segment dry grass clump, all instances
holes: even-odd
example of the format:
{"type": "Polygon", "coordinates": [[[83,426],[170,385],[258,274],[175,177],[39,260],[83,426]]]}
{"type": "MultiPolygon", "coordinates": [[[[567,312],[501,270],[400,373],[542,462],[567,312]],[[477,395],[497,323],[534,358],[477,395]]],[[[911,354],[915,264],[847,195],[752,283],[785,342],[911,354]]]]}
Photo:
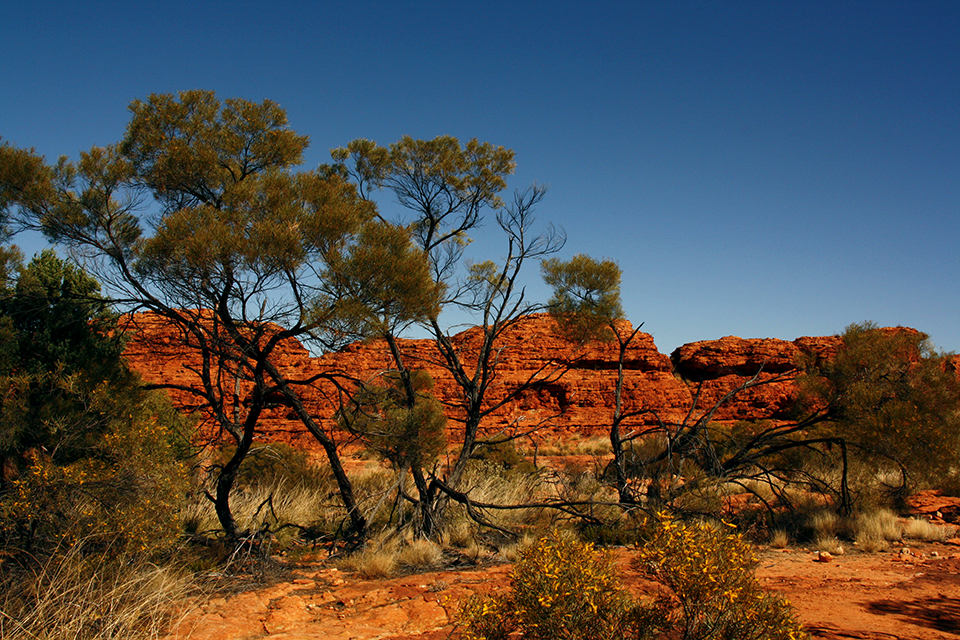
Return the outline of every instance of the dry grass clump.
{"type": "Polygon", "coordinates": [[[935,524],[927,520],[920,518],[910,518],[903,526],[903,537],[928,542],[941,542],[949,538],[955,533],[956,529],[953,527],[935,524]]]}
{"type": "Polygon", "coordinates": [[[373,579],[390,577],[402,572],[416,572],[438,567],[443,564],[443,548],[434,542],[423,539],[410,539],[403,542],[386,530],[369,542],[363,550],[340,559],[336,564],[339,569],[356,574],[367,579],[373,579]]]}
{"type": "Polygon", "coordinates": [[[836,554],[842,552],[842,548],[837,535],[840,529],[841,521],[837,514],[832,511],[822,510],[813,514],[810,519],[810,525],[813,531],[814,537],[814,546],[817,550],[836,554]]]}
{"type": "Polygon", "coordinates": [[[818,540],[822,539],[826,540],[836,537],[840,526],[840,519],[835,512],[828,510],[821,510],[812,514],[809,520],[809,525],[813,531],[814,538],[818,540]]]}
{"type": "MultiPolygon", "coordinates": [[[[335,531],[343,516],[343,506],[338,502],[331,502],[329,490],[310,484],[281,481],[274,484],[250,486],[234,493],[231,498],[231,508],[241,530],[254,531],[278,531],[287,523],[308,526],[316,530],[335,531]]],[[[201,494],[195,494],[194,498],[185,505],[180,515],[182,529],[188,533],[204,533],[217,531],[221,528],[212,502],[201,494]]],[[[288,538],[297,535],[298,530],[294,528],[283,529],[281,544],[289,542],[288,538]]]]}
{"type": "Polygon", "coordinates": [[[420,571],[440,566],[443,561],[443,550],[439,545],[431,541],[422,539],[415,539],[405,544],[398,553],[396,560],[399,565],[409,570],[420,571]]]}
{"type": "Polygon", "coordinates": [[[604,436],[594,436],[585,440],[579,441],[574,448],[575,455],[584,455],[605,456],[612,453],[612,447],[609,438],[604,436]]]}
{"type": "Polygon", "coordinates": [[[195,586],[186,572],[170,566],[159,566],[131,556],[108,552],[87,555],[81,544],[64,554],[52,557],[42,565],[29,570],[22,568],[4,571],[0,606],[0,636],[6,640],[105,640],[109,639],[146,640],[164,636],[177,618],[176,604],[195,592],[195,586]]]}
{"type": "Polygon", "coordinates": [[[770,532],[769,544],[772,548],[783,549],[789,546],[790,540],[788,533],[782,529],[777,529],[770,532]]]}
{"type": "Polygon", "coordinates": [[[357,574],[366,579],[373,579],[390,577],[395,573],[397,566],[397,552],[395,548],[388,547],[377,549],[369,548],[341,559],[335,565],[341,570],[357,574]]]}
{"type": "Polygon", "coordinates": [[[855,541],[859,549],[867,554],[886,550],[891,542],[901,539],[902,530],[896,514],[887,509],[879,509],[860,513],[854,518],[852,526],[855,541]]]}

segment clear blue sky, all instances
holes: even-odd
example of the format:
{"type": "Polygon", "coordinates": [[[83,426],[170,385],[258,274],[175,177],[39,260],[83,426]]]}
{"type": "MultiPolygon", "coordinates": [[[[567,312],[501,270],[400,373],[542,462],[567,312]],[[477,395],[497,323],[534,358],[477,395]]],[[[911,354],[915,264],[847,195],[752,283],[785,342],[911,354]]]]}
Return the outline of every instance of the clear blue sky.
{"type": "MultiPolygon", "coordinates": [[[[841,332],[848,323],[866,320],[921,329],[942,349],[960,351],[960,2],[472,2],[59,2],[11,0],[0,11],[0,136],[17,146],[34,147],[49,159],[117,141],[123,135],[131,99],[201,87],[225,97],[274,100],[287,109],[292,128],[311,137],[306,169],[329,159],[328,150],[362,136],[387,145],[403,135],[475,137],[516,150],[518,167],[511,189],[539,182],[551,187],[538,218],[565,228],[569,239],[562,258],[578,253],[617,260],[623,270],[624,307],[666,353],[686,342],[730,336],[792,338],[841,332]]],[[[498,257],[493,221],[471,249],[476,260],[498,257]]],[[[536,270],[530,270],[531,294],[545,297],[536,270]]]]}

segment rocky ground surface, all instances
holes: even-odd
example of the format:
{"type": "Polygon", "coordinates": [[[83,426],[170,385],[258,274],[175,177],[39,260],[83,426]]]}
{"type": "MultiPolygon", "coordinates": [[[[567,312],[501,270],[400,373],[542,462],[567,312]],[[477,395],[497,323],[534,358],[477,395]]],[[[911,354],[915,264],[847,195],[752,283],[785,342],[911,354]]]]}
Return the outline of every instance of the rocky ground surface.
{"type": "MultiPolygon", "coordinates": [[[[333,640],[436,640],[453,637],[458,603],[472,593],[488,593],[507,588],[510,564],[436,571],[386,579],[367,580],[335,569],[330,562],[317,558],[289,566],[272,580],[233,585],[221,594],[198,605],[188,605],[182,622],[168,640],[328,639],[333,640]]],[[[935,640],[960,638],[960,538],[943,544],[895,545],[885,552],[868,554],[853,550],[824,562],[817,554],[803,549],[761,550],[757,575],[764,587],[787,597],[814,638],[836,640],[853,638],[935,640]]],[[[628,588],[639,593],[650,587],[628,570],[630,550],[618,550],[628,588]]]]}

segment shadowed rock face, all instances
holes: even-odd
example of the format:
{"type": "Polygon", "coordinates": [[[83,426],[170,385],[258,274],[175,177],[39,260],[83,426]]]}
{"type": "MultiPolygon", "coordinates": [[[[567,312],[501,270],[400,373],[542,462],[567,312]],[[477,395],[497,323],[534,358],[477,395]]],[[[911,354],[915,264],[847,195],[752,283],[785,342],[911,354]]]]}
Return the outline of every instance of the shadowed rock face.
{"type": "MultiPolygon", "coordinates": [[[[556,336],[553,321],[544,314],[524,317],[504,333],[496,379],[488,394],[490,403],[499,402],[536,374],[543,379],[506,404],[482,425],[488,432],[545,425],[534,437],[542,444],[573,436],[588,437],[606,435],[612,415],[618,351],[617,343],[599,343],[580,348],[556,336]]],[[[773,339],[744,339],[732,337],[683,345],[668,356],[659,352],[650,334],[638,333],[625,356],[624,410],[651,410],[629,423],[635,429],[655,424],[658,419],[680,422],[689,411],[699,387],[698,409],[710,408],[722,396],[757,374],[763,380],[794,373],[800,356],[831,357],[839,346],[839,337],[800,338],[792,342],[773,339]]],[[[177,330],[152,313],[143,313],[130,317],[131,336],[125,356],[147,382],[197,387],[199,359],[177,330]]],[[[313,357],[301,343],[290,339],[277,348],[275,361],[290,378],[306,379],[319,374],[344,373],[356,379],[373,381],[393,366],[384,342],[354,343],[342,351],[313,357]]],[[[715,414],[716,420],[782,419],[796,389],[792,380],[787,379],[745,391],[715,414]]],[[[435,379],[435,394],[445,403],[455,403],[460,390],[440,365],[440,356],[431,340],[400,340],[407,366],[427,370],[435,379]]],[[[260,419],[264,438],[310,448],[316,444],[279,397],[260,419]]],[[[334,385],[320,383],[303,392],[309,411],[328,427],[333,427],[339,398],[334,385]]],[[[452,337],[466,362],[478,347],[482,333],[472,328],[452,337]]],[[[187,391],[176,389],[169,391],[176,405],[188,410],[198,407],[198,401],[187,391]]],[[[229,402],[243,404],[250,389],[241,383],[229,402]]],[[[456,442],[458,411],[450,409],[449,439],[456,442]]]]}

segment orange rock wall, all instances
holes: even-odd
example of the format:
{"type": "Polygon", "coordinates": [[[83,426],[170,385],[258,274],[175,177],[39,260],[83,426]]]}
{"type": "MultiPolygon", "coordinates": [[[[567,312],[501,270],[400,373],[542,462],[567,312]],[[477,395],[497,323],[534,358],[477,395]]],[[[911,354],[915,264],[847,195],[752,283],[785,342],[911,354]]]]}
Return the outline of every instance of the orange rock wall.
{"type": "MultiPolygon", "coordinates": [[[[491,403],[498,402],[532,378],[540,380],[489,417],[482,427],[487,431],[542,426],[533,437],[542,445],[569,438],[604,436],[610,424],[616,380],[617,344],[596,344],[580,349],[556,336],[549,316],[536,315],[523,318],[503,335],[497,376],[487,395],[491,403]]],[[[625,356],[624,411],[648,410],[630,421],[629,426],[640,430],[658,421],[679,422],[689,411],[699,388],[698,410],[709,408],[722,396],[759,373],[762,379],[795,373],[795,363],[802,354],[832,355],[840,341],[838,337],[800,338],[792,342],[772,339],[744,339],[732,337],[683,345],[668,356],[658,351],[650,334],[638,333],[625,356]]],[[[199,383],[197,358],[178,331],[151,313],[133,315],[126,357],[147,382],[194,387],[199,383]]],[[[290,377],[304,378],[341,371],[361,380],[374,380],[392,367],[384,342],[354,343],[342,351],[314,357],[298,342],[290,340],[278,347],[276,361],[290,377]]],[[[789,379],[747,390],[723,407],[714,418],[723,421],[782,418],[796,388],[789,379]]],[[[431,340],[400,340],[407,366],[426,370],[435,378],[435,393],[443,402],[455,404],[460,391],[440,363],[440,354],[431,340]]],[[[297,446],[312,447],[316,444],[286,406],[279,405],[266,411],[259,424],[265,439],[288,442],[297,446]]],[[[330,428],[339,402],[335,387],[320,383],[303,392],[311,413],[330,428]]],[[[466,362],[475,353],[481,334],[476,328],[456,335],[453,339],[466,362]]],[[[196,397],[180,388],[169,391],[176,405],[188,410],[197,406],[196,397]]],[[[450,410],[449,439],[457,441],[457,411],[450,410]]],[[[247,390],[241,385],[232,403],[242,405],[247,390]]]]}

